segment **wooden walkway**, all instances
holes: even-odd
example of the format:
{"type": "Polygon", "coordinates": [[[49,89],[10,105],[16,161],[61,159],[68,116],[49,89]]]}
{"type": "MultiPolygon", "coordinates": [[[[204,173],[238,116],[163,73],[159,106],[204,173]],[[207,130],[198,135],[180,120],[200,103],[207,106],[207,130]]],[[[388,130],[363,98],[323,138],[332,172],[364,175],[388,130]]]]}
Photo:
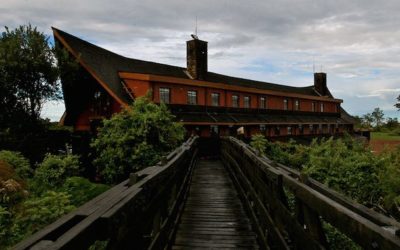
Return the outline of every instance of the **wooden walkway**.
{"type": "Polygon", "coordinates": [[[243,208],[240,200],[228,173],[219,160],[199,160],[193,171],[192,180],[188,197],[178,227],[174,243],[171,249],[218,249],[222,248],[227,249],[258,249],[258,246],[255,233],[252,229],[251,223],[243,208]]]}

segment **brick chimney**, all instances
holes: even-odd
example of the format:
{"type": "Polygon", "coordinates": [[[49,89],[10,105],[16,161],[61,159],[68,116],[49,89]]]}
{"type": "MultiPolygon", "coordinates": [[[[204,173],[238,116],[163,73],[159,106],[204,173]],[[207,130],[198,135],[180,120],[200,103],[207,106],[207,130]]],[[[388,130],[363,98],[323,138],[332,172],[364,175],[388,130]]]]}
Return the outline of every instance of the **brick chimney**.
{"type": "Polygon", "coordinates": [[[207,43],[208,42],[197,39],[192,39],[194,40],[187,41],[187,70],[191,77],[195,79],[201,80],[205,79],[208,70],[207,67],[207,43]]]}
{"type": "Polygon", "coordinates": [[[317,92],[323,96],[324,96],[328,95],[327,84],[327,78],[326,73],[320,72],[318,73],[314,73],[314,88],[317,92]]]}

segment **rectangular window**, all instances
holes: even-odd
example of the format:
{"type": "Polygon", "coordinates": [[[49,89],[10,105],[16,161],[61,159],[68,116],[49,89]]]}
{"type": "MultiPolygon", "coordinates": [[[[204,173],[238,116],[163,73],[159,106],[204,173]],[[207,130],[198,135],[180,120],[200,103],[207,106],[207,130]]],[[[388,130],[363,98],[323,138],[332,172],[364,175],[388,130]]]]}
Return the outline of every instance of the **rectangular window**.
{"type": "Polygon", "coordinates": [[[300,108],[300,101],[299,100],[295,100],[295,110],[299,110],[300,108]]]}
{"type": "Polygon", "coordinates": [[[315,102],[312,102],[312,112],[315,112],[315,102]]]}
{"type": "Polygon", "coordinates": [[[274,131],[275,135],[280,135],[280,127],[278,126],[276,126],[274,131]]]}
{"type": "Polygon", "coordinates": [[[299,124],[298,128],[299,126],[299,133],[302,134],[304,133],[304,129],[302,124],[299,124]]]}
{"type": "Polygon", "coordinates": [[[245,96],[244,99],[244,108],[250,108],[250,97],[249,96],[245,96]]]}
{"type": "Polygon", "coordinates": [[[324,112],[324,103],[321,103],[320,106],[320,112],[324,112]]]}
{"type": "Polygon", "coordinates": [[[309,126],[309,130],[310,132],[308,133],[313,134],[315,133],[314,128],[314,127],[311,123],[309,126]]]}
{"type": "Polygon", "coordinates": [[[319,124],[319,130],[318,128],[319,133],[321,133],[322,135],[323,131],[323,125],[321,124],[319,124]]]}
{"type": "Polygon", "coordinates": [[[162,87],[160,88],[159,89],[160,102],[168,104],[170,103],[170,90],[171,89],[162,87]]]}
{"type": "Polygon", "coordinates": [[[283,102],[283,106],[284,110],[288,110],[288,99],[284,99],[283,102]]]}
{"type": "Polygon", "coordinates": [[[287,135],[292,135],[292,128],[293,127],[289,126],[287,128],[287,135]]]}
{"type": "Polygon", "coordinates": [[[232,95],[232,107],[237,107],[235,108],[239,107],[239,96],[237,95],[232,95]]]}
{"type": "Polygon", "coordinates": [[[219,130],[218,125],[211,125],[210,127],[210,131],[211,135],[218,135],[219,134],[219,130]]]}
{"type": "Polygon", "coordinates": [[[197,91],[190,90],[188,91],[187,92],[187,103],[191,105],[196,105],[197,103],[197,91]]]}
{"type": "Polygon", "coordinates": [[[220,104],[220,94],[218,93],[211,93],[211,96],[212,106],[219,106],[220,104]]]}
{"type": "Polygon", "coordinates": [[[262,132],[266,131],[266,125],[264,124],[260,124],[260,131],[262,132]]]}
{"type": "Polygon", "coordinates": [[[266,98],[264,97],[260,97],[259,102],[259,108],[261,109],[265,109],[266,107],[266,98]]]}

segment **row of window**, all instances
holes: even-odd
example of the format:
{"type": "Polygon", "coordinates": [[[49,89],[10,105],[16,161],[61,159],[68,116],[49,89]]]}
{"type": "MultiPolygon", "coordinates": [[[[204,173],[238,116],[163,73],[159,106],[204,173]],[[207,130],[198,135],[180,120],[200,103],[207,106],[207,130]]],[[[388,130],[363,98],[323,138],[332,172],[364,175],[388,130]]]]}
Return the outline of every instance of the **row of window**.
{"type": "MultiPolygon", "coordinates": [[[[317,133],[322,134],[323,132],[323,124],[315,125],[310,124],[309,127],[309,134],[313,134],[317,133]]],[[[328,126],[329,132],[329,133],[333,133],[335,129],[336,134],[337,133],[339,132],[339,126],[337,123],[336,125],[332,125],[328,126]]],[[[282,135],[280,129],[281,131],[281,126],[275,126],[272,131],[274,136],[275,135],[282,135]]],[[[213,133],[218,134],[219,132],[219,126],[217,125],[211,125],[209,130],[213,133]]],[[[301,123],[297,126],[298,128],[298,134],[302,135],[303,133],[304,135],[304,127],[301,123]]],[[[292,135],[293,133],[293,127],[291,126],[287,126],[286,135],[292,135]]],[[[260,127],[260,131],[265,133],[267,128],[265,124],[261,124],[260,127]]]]}
{"type": "MultiPolygon", "coordinates": [[[[159,88],[160,103],[161,102],[168,104],[170,103],[170,88],[159,88]]],[[[193,105],[197,105],[197,91],[193,90],[189,90],[187,93],[187,104],[193,105]]],[[[211,93],[211,106],[220,106],[220,93],[211,93]]],[[[236,108],[240,108],[239,95],[232,95],[232,107],[236,108]]],[[[267,109],[267,101],[266,97],[259,97],[259,108],[263,109],[267,109]]],[[[251,96],[244,96],[243,100],[244,108],[251,108],[251,96]]],[[[300,110],[300,101],[295,99],[294,104],[294,108],[296,111],[300,110]]],[[[288,99],[283,99],[283,109],[288,111],[288,99]]],[[[316,111],[316,102],[312,102],[311,111],[314,112],[316,111]]],[[[324,103],[320,103],[320,112],[324,112],[324,103]]]]}

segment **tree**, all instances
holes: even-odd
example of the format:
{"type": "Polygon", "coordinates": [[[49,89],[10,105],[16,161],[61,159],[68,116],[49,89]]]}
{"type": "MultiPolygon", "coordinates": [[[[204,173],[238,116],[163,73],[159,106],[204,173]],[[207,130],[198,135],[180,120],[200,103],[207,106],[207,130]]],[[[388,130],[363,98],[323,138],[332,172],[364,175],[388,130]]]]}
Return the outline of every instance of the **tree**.
{"type": "Polygon", "coordinates": [[[0,40],[0,124],[5,125],[9,125],[8,121],[20,121],[24,115],[34,121],[39,119],[41,109],[45,101],[57,99],[61,98],[58,77],[58,72],[54,55],[54,50],[50,45],[48,37],[29,24],[21,26],[12,31],[6,26],[5,31],[0,34],[0,40]]]}
{"type": "Polygon", "coordinates": [[[103,121],[103,127],[99,128],[98,136],[91,145],[94,149],[96,157],[94,163],[97,167],[100,174],[108,183],[115,183],[128,177],[128,173],[136,171],[144,167],[157,163],[163,155],[177,147],[184,137],[184,129],[182,124],[174,122],[174,118],[164,104],[158,105],[151,102],[146,95],[146,97],[137,98],[133,104],[118,114],[114,115],[111,119],[103,121]]]}
{"type": "Polygon", "coordinates": [[[363,127],[370,128],[372,127],[373,119],[372,114],[370,113],[363,115],[362,119],[362,123],[363,127]]]}
{"type": "Polygon", "coordinates": [[[373,121],[374,119],[375,126],[378,130],[380,128],[382,124],[384,119],[384,115],[383,111],[379,108],[375,108],[371,115],[372,115],[373,121]]]}
{"type": "Polygon", "coordinates": [[[400,94],[397,98],[397,102],[398,101],[395,105],[396,109],[397,107],[400,112],[400,94]]]}

